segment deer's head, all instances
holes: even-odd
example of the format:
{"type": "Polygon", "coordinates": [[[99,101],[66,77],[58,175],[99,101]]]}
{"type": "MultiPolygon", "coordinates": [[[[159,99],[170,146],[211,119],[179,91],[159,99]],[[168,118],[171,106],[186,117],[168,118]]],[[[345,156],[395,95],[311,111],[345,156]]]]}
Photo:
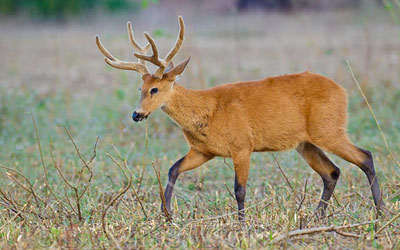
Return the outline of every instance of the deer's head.
{"type": "Polygon", "coordinates": [[[146,46],[142,47],[136,42],[130,21],[127,24],[127,28],[130,42],[132,46],[138,53],[134,53],[134,57],[138,58],[138,62],[128,62],[117,59],[108,52],[101,43],[99,37],[96,35],[96,44],[105,57],[105,62],[115,68],[126,70],[133,70],[139,72],[142,76],[143,84],[141,88],[141,97],[136,109],[133,113],[132,118],[135,122],[137,122],[147,118],[150,114],[158,108],[164,106],[169,100],[174,90],[174,82],[183,74],[184,70],[190,59],[189,58],[174,67],[172,61],[173,57],[177,54],[184,40],[184,25],[183,18],[180,16],[178,17],[180,29],[178,37],[173,47],[164,59],[159,58],[158,51],[153,38],[145,31],[144,35],[149,42],[146,46]],[[155,73],[150,74],[146,65],[146,61],[150,62],[158,67],[155,73]],[[148,56],[147,53],[151,46],[153,54],[154,55],[148,56]]]}

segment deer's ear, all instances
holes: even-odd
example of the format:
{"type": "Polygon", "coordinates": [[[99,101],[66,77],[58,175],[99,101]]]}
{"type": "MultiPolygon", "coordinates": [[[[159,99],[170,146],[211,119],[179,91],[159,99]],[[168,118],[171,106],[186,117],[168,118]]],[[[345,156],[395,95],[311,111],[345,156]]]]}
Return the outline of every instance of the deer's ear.
{"type": "Polygon", "coordinates": [[[171,71],[174,67],[174,65],[172,61],[168,64],[167,68],[166,68],[164,73],[167,73],[171,71]]]}
{"type": "Polygon", "coordinates": [[[190,56],[188,59],[180,63],[175,67],[165,74],[165,78],[168,78],[166,79],[174,81],[178,79],[183,73],[186,67],[190,60],[190,56]]]}
{"type": "Polygon", "coordinates": [[[151,74],[147,73],[149,74],[146,74],[142,76],[142,80],[145,82],[147,79],[151,77],[151,74]]]}

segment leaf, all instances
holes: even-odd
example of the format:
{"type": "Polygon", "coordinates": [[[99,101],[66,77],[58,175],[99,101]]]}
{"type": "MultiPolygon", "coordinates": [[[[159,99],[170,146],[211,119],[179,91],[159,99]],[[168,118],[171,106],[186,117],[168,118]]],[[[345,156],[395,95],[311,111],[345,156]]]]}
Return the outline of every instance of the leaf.
{"type": "Polygon", "coordinates": [[[116,95],[119,100],[123,100],[125,98],[125,94],[124,90],[120,89],[117,89],[115,93],[116,95]]]}
{"type": "Polygon", "coordinates": [[[141,3],[142,8],[144,9],[148,8],[149,2],[149,0],[142,0],[141,3]]]}
{"type": "Polygon", "coordinates": [[[37,108],[40,110],[44,110],[46,107],[46,101],[43,99],[39,101],[37,105],[37,108]]]}
{"type": "Polygon", "coordinates": [[[164,36],[164,30],[160,28],[157,29],[152,32],[154,33],[152,33],[154,37],[160,37],[164,36]]]}
{"type": "Polygon", "coordinates": [[[393,8],[393,4],[392,3],[388,1],[384,1],[384,6],[386,10],[392,10],[393,8]]]}

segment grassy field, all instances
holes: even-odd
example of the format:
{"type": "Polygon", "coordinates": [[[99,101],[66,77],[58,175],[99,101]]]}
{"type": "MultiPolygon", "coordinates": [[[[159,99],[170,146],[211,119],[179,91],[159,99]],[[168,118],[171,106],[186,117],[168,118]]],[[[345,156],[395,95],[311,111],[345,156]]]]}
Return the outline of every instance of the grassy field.
{"type": "Polygon", "coordinates": [[[94,34],[100,34],[106,47],[121,59],[129,59],[131,53],[124,27],[126,20],[133,20],[136,34],[148,29],[158,36],[157,40],[165,54],[176,35],[177,26],[174,15],[161,15],[147,24],[148,14],[164,13],[158,9],[150,9],[134,16],[114,17],[86,23],[72,22],[64,25],[28,24],[20,20],[3,20],[0,25],[3,34],[0,38],[0,95],[0,248],[7,248],[186,248],[321,248],[326,249],[363,248],[400,249],[400,220],[389,221],[400,213],[400,166],[391,158],[370,111],[353,81],[345,63],[348,59],[378,119],[393,155],[400,161],[400,43],[399,30],[384,10],[368,9],[353,11],[280,13],[212,14],[206,15],[188,9],[183,13],[187,28],[187,38],[178,59],[193,57],[180,83],[190,88],[204,88],[228,82],[310,70],[330,77],[346,88],[349,94],[349,134],[355,144],[373,153],[386,207],[383,215],[376,222],[374,208],[366,176],[356,167],[330,154],[343,173],[328,208],[328,217],[319,221],[314,220],[313,214],[322,190],[322,179],[294,152],[253,154],[246,203],[246,226],[237,223],[236,202],[232,195],[234,175],[230,159],[216,159],[197,169],[179,176],[173,198],[173,221],[168,221],[161,212],[160,190],[156,172],[160,171],[161,184],[166,184],[169,167],[189,150],[179,129],[161,110],[156,112],[143,123],[133,124],[131,115],[139,97],[140,78],[136,73],[117,71],[105,65],[94,43],[94,34]],[[275,242],[277,237],[293,230],[328,226],[359,225],[331,232],[320,232],[292,237],[275,242]]]}

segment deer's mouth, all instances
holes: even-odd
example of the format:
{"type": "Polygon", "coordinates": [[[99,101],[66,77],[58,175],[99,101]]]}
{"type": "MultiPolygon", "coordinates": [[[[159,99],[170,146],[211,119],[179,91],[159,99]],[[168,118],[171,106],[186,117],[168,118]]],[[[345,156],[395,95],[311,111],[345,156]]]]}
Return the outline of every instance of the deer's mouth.
{"type": "Polygon", "coordinates": [[[145,114],[141,113],[134,112],[132,115],[132,118],[134,122],[139,122],[143,120],[147,119],[150,113],[145,114]]]}

